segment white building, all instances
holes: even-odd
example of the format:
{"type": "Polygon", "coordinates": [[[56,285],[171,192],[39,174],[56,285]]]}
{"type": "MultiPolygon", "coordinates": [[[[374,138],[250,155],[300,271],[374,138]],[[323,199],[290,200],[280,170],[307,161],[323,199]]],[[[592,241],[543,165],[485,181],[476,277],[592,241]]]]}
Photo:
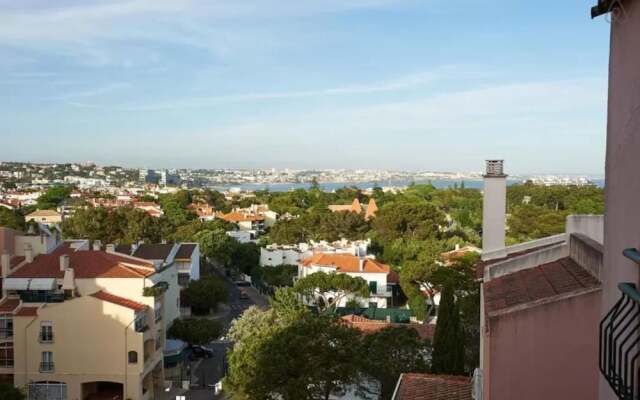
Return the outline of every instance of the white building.
{"type": "MultiPolygon", "coordinates": [[[[389,266],[369,258],[346,254],[337,254],[319,253],[305,259],[298,264],[298,278],[302,278],[307,276],[316,272],[333,273],[344,273],[353,277],[360,277],[367,281],[370,291],[369,297],[364,299],[360,298],[356,299],[363,307],[371,306],[379,308],[393,307],[392,300],[395,286],[399,284],[398,275],[389,266]]],[[[337,307],[345,307],[348,301],[352,299],[345,297],[338,302],[337,307]]]]}
{"type": "Polygon", "coordinates": [[[319,253],[348,254],[358,256],[365,256],[371,240],[351,241],[342,238],[342,240],[333,242],[322,241],[318,242],[312,241],[308,243],[301,243],[294,245],[280,245],[274,244],[261,248],[260,266],[296,265],[304,259],[310,257],[314,254],[319,253]]]}

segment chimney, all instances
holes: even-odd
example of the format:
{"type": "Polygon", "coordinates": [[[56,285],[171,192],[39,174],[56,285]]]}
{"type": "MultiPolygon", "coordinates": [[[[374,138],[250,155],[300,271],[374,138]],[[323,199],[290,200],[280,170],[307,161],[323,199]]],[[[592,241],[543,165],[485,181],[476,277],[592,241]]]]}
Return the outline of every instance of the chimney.
{"type": "Polygon", "coordinates": [[[456,251],[460,250],[460,246],[461,245],[457,244],[455,246],[455,251],[456,251]]]}
{"type": "Polygon", "coordinates": [[[486,160],[486,172],[484,177],[483,218],[482,245],[482,259],[487,260],[506,257],[505,242],[506,202],[506,182],[507,176],[503,170],[503,160],[486,160]]]}
{"type": "Polygon", "coordinates": [[[102,246],[101,245],[101,241],[99,240],[95,240],[93,243],[93,250],[96,251],[100,251],[102,246]]]}
{"type": "Polygon", "coordinates": [[[1,274],[2,278],[4,278],[8,276],[10,272],[10,264],[11,256],[9,253],[5,252],[1,255],[0,263],[1,265],[1,274]]]}
{"type": "Polygon", "coordinates": [[[69,255],[65,254],[63,255],[61,255],[59,259],[60,263],[60,271],[64,271],[63,272],[67,269],[70,268],[70,259],[69,255]]]}
{"type": "Polygon", "coordinates": [[[29,263],[33,262],[33,259],[34,257],[32,248],[30,244],[25,244],[24,252],[25,260],[28,264],[29,263]]]}
{"type": "Polygon", "coordinates": [[[106,252],[110,253],[114,253],[115,251],[115,245],[113,244],[107,244],[106,247],[106,252]]]}
{"type": "Polygon", "coordinates": [[[358,262],[359,260],[359,271],[362,272],[364,271],[364,265],[365,261],[364,257],[359,257],[358,262]]]}
{"type": "Polygon", "coordinates": [[[62,288],[65,292],[72,293],[76,290],[75,277],[75,272],[73,268],[69,267],[68,268],[64,270],[64,272],[63,283],[62,288]]]}

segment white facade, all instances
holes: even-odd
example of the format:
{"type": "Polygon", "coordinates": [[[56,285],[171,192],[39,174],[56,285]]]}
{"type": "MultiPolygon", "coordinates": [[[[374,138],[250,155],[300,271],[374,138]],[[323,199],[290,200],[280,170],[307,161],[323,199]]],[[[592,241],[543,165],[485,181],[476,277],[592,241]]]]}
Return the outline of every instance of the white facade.
{"type": "MultiPolygon", "coordinates": [[[[305,266],[299,263],[298,268],[298,278],[302,278],[316,272],[331,273],[345,273],[352,277],[359,277],[365,280],[371,288],[374,284],[377,291],[370,293],[369,298],[360,298],[354,299],[359,302],[361,307],[367,307],[372,304],[375,304],[377,308],[384,308],[391,307],[392,285],[388,285],[387,280],[387,273],[357,272],[336,272],[336,268],[331,266],[313,265],[305,266]]],[[[345,307],[349,301],[355,298],[347,296],[337,303],[337,307],[345,307]]]]}

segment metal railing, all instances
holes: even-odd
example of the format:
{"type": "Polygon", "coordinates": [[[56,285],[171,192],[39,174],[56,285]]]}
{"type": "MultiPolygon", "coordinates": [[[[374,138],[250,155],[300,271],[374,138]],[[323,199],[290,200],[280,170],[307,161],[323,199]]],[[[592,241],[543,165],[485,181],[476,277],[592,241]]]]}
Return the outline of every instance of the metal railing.
{"type": "Polygon", "coordinates": [[[13,328],[0,328],[0,339],[8,339],[13,338],[13,328]]]}
{"type": "Polygon", "coordinates": [[[40,372],[53,372],[55,367],[54,362],[41,362],[40,365],[40,372]]]}
{"type": "MultiPolygon", "coordinates": [[[[600,324],[599,353],[599,369],[609,384],[614,393],[622,400],[640,400],[640,293],[634,283],[618,283],[621,294],[620,298],[602,320],[600,324]]],[[[640,254],[634,249],[626,249],[623,254],[628,258],[636,262],[640,261],[640,254]]]]}

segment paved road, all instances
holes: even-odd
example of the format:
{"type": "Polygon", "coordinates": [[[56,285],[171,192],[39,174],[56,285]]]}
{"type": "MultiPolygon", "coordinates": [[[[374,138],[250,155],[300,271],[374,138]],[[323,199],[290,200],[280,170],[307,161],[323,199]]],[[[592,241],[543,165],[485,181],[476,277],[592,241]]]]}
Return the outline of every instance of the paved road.
{"type": "MultiPolygon", "coordinates": [[[[214,357],[202,360],[193,366],[192,371],[192,389],[184,393],[187,400],[200,400],[223,399],[220,396],[216,397],[213,393],[213,386],[225,376],[226,362],[226,351],[232,344],[228,342],[214,341],[208,345],[214,352],[214,357]],[[195,382],[198,388],[193,387],[195,382]]],[[[229,294],[228,311],[223,318],[223,335],[225,337],[232,321],[238,317],[249,307],[254,304],[262,308],[266,308],[268,303],[265,297],[261,295],[252,287],[244,287],[243,289],[247,292],[249,299],[240,299],[240,292],[233,282],[216,269],[216,273],[223,278],[229,294]]]]}

